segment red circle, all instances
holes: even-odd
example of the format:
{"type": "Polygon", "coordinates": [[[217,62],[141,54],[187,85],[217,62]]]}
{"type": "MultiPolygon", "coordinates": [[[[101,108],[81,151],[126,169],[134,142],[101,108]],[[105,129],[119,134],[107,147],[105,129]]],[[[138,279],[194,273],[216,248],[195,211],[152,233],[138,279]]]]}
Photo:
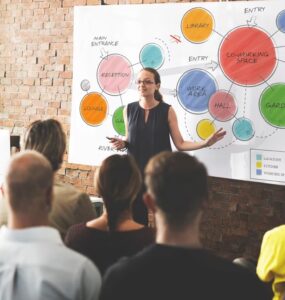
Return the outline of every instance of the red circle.
{"type": "Polygon", "coordinates": [[[239,27],[228,33],[225,37],[221,44],[219,52],[220,65],[223,71],[228,78],[235,83],[241,85],[249,85],[254,86],[262,83],[270,77],[276,66],[276,54],[274,45],[269,35],[263,31],[255,27],[239,27]]]}
{"type": "Polygon", "coordinates": [[[235,116],[237,111],[237,107],[236,102],[233,96],[233,95],[226,91],[220,90],[219,90],[211,96],[211,97],[208,104],[210,114],[216,119],[216,120],[224,122],[230,120],[235,116]]]}

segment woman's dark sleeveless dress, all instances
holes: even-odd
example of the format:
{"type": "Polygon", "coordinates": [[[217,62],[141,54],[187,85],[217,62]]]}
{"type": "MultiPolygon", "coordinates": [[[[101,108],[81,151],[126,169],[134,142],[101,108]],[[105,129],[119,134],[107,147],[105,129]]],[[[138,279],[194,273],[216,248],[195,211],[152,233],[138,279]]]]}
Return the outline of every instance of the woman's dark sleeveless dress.
{"type": "MultiPolygon", "coordinates": [[[[157,106],[149,110],[148,120],[145,123],[145,110],[140,106],[138,101],[128,104],[127,108],[128,130],[128,153],[134,157],[143,175],[145,166],[150,158],[161,151],[171,151],[170,132],[168,121],[168,112],[170,107],[171,106],[161,101],[157,106]]],[[[147,225],[148,221],[147,210],[142,200],[142,191],[135,201],[133,208],[134,218],[137,222],[147,225]]]]}

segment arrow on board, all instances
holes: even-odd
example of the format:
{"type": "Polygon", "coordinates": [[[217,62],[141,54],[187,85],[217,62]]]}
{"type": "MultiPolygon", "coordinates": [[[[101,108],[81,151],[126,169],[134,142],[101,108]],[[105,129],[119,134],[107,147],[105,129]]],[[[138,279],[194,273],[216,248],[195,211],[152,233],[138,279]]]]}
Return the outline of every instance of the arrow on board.
{"type": "Polygon", "coordinates": [[[159,72],[161,76],[164,76],[176,74],[180,74],[185,72],[191,69],[201,68],[204,69],[211,69],[214,71],[219,65],[218,63],[212,60],[211,62],[207,63],[194,64],[190,64],[186,66],[175,67],[171,68],[163,69],[159,72]]]}
{"type": "Polygon", "coordinates": [[[100,54],[100,58],[105,59],[107,59],[108,55],[108,51],[107,51],[103,48],[100,49],[101,56],[100,54]]]}
{"type": "Polygon", "coordinates": [[[249,28],[250,27],[256,27],[257,25],[256,20],[256,16],[253,17],[252,15],[251,19],[250,19],[246,21],[249,28]]]}

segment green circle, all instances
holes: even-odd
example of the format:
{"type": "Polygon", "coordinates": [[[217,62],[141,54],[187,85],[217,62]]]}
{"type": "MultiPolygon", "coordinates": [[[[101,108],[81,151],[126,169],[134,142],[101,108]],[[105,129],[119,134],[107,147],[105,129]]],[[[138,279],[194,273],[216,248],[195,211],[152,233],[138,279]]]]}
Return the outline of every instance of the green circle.
{"type": "Polygon", "coordinates": [[[114,113],[112,119],[113,126],[116,132],[120,135],[125,136],[125,127],[123,114],[124,106],[120,106],[122,107],[117,108],[114,113]]]}
{"type": "Polygon", "coordinates": [[[263,91],[260,97],[259,104],[260,110],[262,115],[266,122],[275,127],[285,128],[285,83],[277,83],[272,85],[271,85],[263,91]]]}

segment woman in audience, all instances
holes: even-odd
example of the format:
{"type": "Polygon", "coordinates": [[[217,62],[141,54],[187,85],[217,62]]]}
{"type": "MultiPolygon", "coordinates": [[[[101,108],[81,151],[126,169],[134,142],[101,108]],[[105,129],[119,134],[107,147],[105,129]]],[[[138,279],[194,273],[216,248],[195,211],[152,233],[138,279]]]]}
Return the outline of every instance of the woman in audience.
{"type": "Polygon", "coordinates": [[[116,155],[111,156],[104,160],[101,166],[97,171],[95,177],[95,185],[98,193],[103,199],[105,209],[102,215],[98,218],[88,222],[75,225],[70,228],[66,236],[65,242],[67,246],[89,257],[98,267],[103,274],[107,267],[116,262],[120,257],[132,255],[139,251],[147,245],[151,244],[154,240],[154,230],[138,223],[133,220],[132,213],[132,204],[141,187],[142,181],[140,172],[133,158],[127,155],[116,155]]]}
{"type": "MultiPolygon", "coordinates": [[[[88,195],[78,190],[71,185],[66,183],[63,183],[56,179],[53,188],[53,207],[49,217],[50,225],[58,229],[63,239],[69,227],[80,222],[86,222],[96,217],[95,211],[93,209],[92,203],[88,195]]],[[[38,151],[46,157],[50,162],[55,175],[62,165],[64,154],[66,150],[66,137],[61,125],[57,120],[51,119],[41,120],[33,122],[28,128],[24,140],[24,148],[38,151]]]]}

